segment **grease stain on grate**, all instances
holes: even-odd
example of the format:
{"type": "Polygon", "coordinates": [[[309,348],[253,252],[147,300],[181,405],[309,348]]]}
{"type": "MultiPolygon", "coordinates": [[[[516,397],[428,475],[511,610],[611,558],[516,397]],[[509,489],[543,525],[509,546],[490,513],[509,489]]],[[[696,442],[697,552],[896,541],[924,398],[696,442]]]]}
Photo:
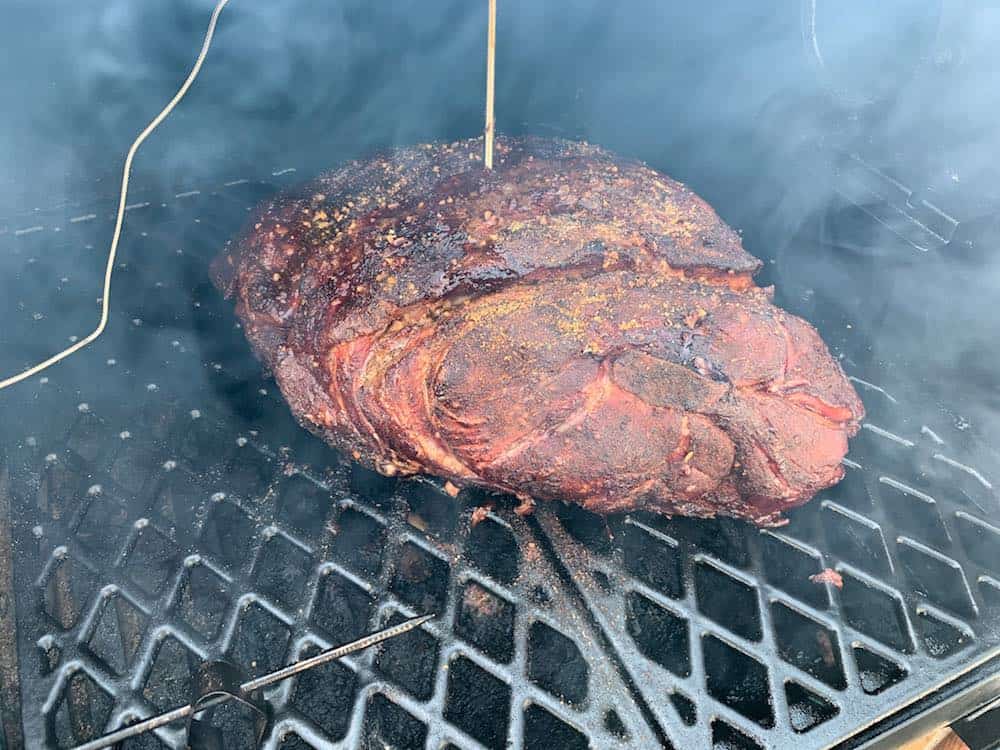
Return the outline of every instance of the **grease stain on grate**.
{"type": "Polygon", "coordinates": [[[414,542],[407,542],[403,546],[398,558],[395,573],[389,589],[402,601],[415,608],[419,614],[430,613],[438,613],[443,611],[448,589],[450,570],[448,563],[414,542]]]}
{"type": "Polygon", "coordinates": [[[469,581],[464,586],[455,613],[454,630],[455,634],[495,661],[506,664],[512,660],[514,653],[514,628],[515,606],[504,598],[476,581],[469,581]]]}

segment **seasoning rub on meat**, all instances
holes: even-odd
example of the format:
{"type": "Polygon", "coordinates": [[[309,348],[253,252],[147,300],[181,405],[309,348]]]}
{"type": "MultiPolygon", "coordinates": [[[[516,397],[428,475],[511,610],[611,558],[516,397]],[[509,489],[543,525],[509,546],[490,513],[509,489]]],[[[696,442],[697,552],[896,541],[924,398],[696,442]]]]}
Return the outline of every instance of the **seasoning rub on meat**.
{"type": "Polygon", "coordinates": [[[340,450],[385,474],[431,473],[459,485],[480,485],[526,498],[567,500],[602,513],[638,508],[694,516],[731,515],[766,525],[780,523],[782,513],[842,478],[841,460],[864,412],[858,397],[813,327],[772,304],[772,293],[752,280],[761,263],[742,248],[738,235],[688,188],[637,162],[624,160],[594,146],[559,140],[498,138],[494,171],[481,168],[481,139],[411,148],[345,166],[262,206],[246,232],[215,260],[216,284],[236,300],[236,311],[257,354],[268,364],[299,422],[340,450]]]}

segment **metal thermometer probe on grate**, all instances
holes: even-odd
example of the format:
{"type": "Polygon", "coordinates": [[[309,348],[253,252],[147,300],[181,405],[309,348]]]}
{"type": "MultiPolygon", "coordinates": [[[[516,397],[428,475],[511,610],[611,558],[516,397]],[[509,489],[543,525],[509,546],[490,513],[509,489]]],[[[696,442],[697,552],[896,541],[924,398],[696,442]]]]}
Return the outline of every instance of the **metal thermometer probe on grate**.
{"type": "Polygon", "coordinates": [[[409,619],[399,624],[362,637],[345,645],[337,646],[264,675],[244,682],[234,691],[215,689],[193,702],[123,728],[77,746],[72,750],[100,750],[182,719],[188,719],[195,714],[218,706],[232,699],[250,704],[248,698],[254,692],[315,667],[368,648],[412,630],[432,619],[435,615],[429,614],[409,619]]]}

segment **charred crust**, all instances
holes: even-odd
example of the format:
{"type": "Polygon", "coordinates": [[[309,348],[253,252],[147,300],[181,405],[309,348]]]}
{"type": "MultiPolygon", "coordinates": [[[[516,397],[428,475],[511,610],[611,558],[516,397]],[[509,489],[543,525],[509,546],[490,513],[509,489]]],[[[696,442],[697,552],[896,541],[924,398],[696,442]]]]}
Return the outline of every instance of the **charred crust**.
{"type": "Polygon", "coordinates": [[[762,263],[743,249],[739,236],[687,187],[635,161],[624,160],[590,144],[542,138],[497,139],[493,172],[481,169],[481,139],[400,149],[342,167],[263,205],[242,235],[211,264],[211,279],[226,297],[237,297],[237,314],[256,353],[270,366],[300,423],[334,446],[382,473],[434,472],[462,486],[475,483],[522,497],[567,498],[604,513],[642,506],[666,514],[739,516],[763,525],[781,524],[781,513],[838,480],[839,460],[864,411],[859,399],[813,329],[770,304],[774,289],[757,287],[752,278],[762,263]],[[472,402],[441,382],[442,362],[454,360],[461,340],[478,352],[454,378],[480,383],[472,402]],[[517,384],[510,375],[550,389],[553,395],[515,422],[517,384]],[[606,466],[583,478],[576,459],[588,451],[607,450],[606,466]],[[642,475],[613,465],[614,441],[625,441],[642,475]],[[588,361],[604,374],[603,391],[572,377],[588,361]],[[611,436],[631,412],[635,434],[611,436]],[[472,414],[477,401],[495,403],[495,413],[472,414]],[[647,426],[666,440],[646,450],[647,426]],[[530,449],[520,459],[510,446],[519,440],[530,449]],[[794,433],[812,430],[812,443],[794,433]],[[515,361],[534,362],[518,371],[515,361]]]}

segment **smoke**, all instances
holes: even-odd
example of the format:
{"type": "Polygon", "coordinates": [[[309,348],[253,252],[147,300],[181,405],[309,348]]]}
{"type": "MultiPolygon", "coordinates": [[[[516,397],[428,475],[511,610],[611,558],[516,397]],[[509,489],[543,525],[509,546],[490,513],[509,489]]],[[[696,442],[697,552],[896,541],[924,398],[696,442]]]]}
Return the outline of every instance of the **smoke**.
{"type": "MultiPolygon", "coordinates": [[[[860,376],[949,402],[969,400],[995,437],[999,420],[984,391],[995,386],[994,324],[988,306],[1000,286],[995,253],[981,251],[957,261],[949,245],[918,251],[884,227],[866,230],[865,240],[880,250],[817,243],[816,228],[825,221],[835,228],[852,217],[838,188],[839,152],[859,154],[962,222],[997,211],[998,91],[996,81],[1000,10],[969,0],[814,0],[783,0],[771,3],[713,0],[702,3],[499,0],[496,116],[502,133],[544,133],[584,138],[642,160],[688,183],[741,231],[749,249],[769,262],[763,278],[778,283],[780,303],[811,318],[860,376]]],[[[390,145],[473,136],[482,126],[486,2],[447,1],[411,3],[346,0],[331,2],[231,0],[201,76],[178,109],[147,143],[136,161],[136,195],[166,195],[243,178],[262,179],[291,166],[301,178],[390,145]]],[[[192,64],[213,4],[210,0],[156,2],[39,0],[5,5],[0,40],[14,62],[0,74],[5,115],[0,125],[0,228],[30,225],[35,207],[110,204],[125,148],[176,89],[192,64]]],[[[77,248],[40,252],[33,276],[20,272],[26,257],[16,253],[0,257],[5,291],[42,310],[53,300],[50,278],[74,277],[58,301],[77,323],[88,318],[109,227],[97,223],[77,248]]],[[[181,290],[197,269],[149,256],[163,249],[152,243],[132,243],[129,262],[149,265],[145,277],[181,290]]],[[[206,214],[220,244],[240,223],[206,214]]],[[[173,248],[195,236],[166,238],[173,248]]]]}

